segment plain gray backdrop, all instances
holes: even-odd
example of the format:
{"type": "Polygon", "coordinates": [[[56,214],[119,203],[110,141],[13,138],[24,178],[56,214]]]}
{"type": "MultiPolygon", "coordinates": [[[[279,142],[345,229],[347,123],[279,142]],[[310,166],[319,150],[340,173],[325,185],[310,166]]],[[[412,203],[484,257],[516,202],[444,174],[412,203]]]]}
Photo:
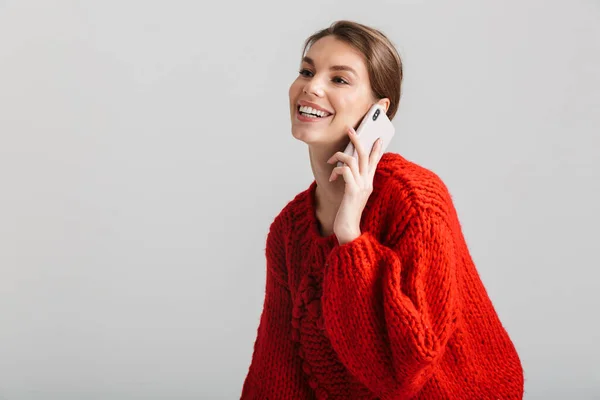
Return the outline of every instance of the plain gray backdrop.
{"type": "Polygon", "coordinates": [[[403,95],[394,121],[397,135],[388,149],[440,174],[453,196],[470,250],[489,295],[524,362],[526,399],[600,399],[599,245],[600,207],[600,1],[316,1],[22,1],[0,1],[0,400],[164,399],[238,399],[250,361],[264,298],[266,237],[271,221],[289,201],[313,181],[306,145],[291,137],[287,90],[297,74],[304,38],[338,19],[351,19],[383,30],[397,46],[404,63],[403,95]]]}

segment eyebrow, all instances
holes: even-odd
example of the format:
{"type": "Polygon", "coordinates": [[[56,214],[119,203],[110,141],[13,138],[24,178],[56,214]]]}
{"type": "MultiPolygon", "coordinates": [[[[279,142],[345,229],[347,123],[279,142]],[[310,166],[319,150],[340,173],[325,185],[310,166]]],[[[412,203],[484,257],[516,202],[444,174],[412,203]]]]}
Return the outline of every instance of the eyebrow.
{"type": "MultiPolygon", "coordinates": [[[[350,66],[342,65],[335,65],[330,67],[330,70],[341,71],[348,71],[352,73],[357,76],[358,76],[357,72],[351,67],[350,66]]],[[[315,65],[314,61],[309,57],[305,56],[302,61],[303,61],[309,64],[314,67],[315,65]]]]}

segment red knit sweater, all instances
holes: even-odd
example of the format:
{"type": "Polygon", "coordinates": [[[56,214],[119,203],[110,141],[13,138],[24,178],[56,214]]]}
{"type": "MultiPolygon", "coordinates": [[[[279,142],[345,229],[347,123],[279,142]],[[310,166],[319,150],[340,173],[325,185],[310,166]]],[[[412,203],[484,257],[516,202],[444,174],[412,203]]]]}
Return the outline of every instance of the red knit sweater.
{"type": "Polygon", "coordinates": [[[289,202],[271,224],[266,243],[266,292],[251,363],[241,394],[242,400],[261,399],[422,399],[449,400],[522,399],[524,390],[523,368],[515,348],[499,319],[469,253],[451,197],[445,185],[436,174],[394,153],[385,153],[378,165],[374,181],[374,189],[362,214],[360,236],[351,242],[339,246],[335,234],[323,238],[315,212],[315,182],[289,202]]]}

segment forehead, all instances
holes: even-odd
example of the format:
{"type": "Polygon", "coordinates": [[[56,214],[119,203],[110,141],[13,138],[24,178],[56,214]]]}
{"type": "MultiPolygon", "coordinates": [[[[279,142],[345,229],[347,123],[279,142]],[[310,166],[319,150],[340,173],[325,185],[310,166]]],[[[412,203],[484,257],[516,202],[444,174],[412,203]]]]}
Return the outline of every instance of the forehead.
{"type": "Polygon", "coordinates": [[[333,36],[326,36],[313,43],[305,55],[314,60],[317,67],[323,68],[327,68],[332,65],[346,65],[352,67],[360,74],[366,74],[366,67],[364,57],[362,53],[351,45],[338,39],[333,36]]]}

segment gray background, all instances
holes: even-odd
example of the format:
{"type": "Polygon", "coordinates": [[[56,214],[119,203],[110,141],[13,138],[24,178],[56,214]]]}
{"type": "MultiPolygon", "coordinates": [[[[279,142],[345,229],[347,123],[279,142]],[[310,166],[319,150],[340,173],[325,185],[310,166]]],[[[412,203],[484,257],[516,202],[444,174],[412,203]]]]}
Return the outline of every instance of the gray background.
{"type": "Polygon", "coordinates": [[[389,149],[439,173],[452,193],[472,255],[491,298],[523,361],[526,381],[526,399],[600,399],[599,255],[600,193],[599,129],[600,123],[600,2],[592,1],[419,2],[379,1],[309,2],[265,0],[249,2],[145,1],[0,1],[0,399],[237,399],[247,372],[264,297],[265,264],[264,249],[268,226],[283,206],[313,181],[306,145],[291,137],[287,92],[298,71],[302,42],[308,35],[338,19],[352,19],[382,29],[398,47],[406,67],[403,95],[394,124],[398,132],[389,149]]]}

